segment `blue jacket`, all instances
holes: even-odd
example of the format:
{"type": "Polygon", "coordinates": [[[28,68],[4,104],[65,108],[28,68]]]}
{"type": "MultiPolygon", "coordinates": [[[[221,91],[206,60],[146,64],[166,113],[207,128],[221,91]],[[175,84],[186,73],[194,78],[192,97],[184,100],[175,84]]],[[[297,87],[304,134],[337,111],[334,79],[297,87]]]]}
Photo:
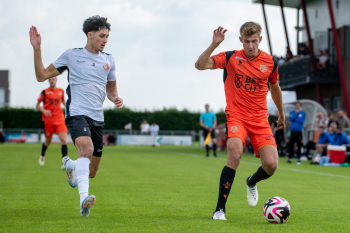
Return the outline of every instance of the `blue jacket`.
{"type": "Polygon", "coordinates": [[[339,145],[350,144],[350,141],[346,134],[343,132],[339,134],[336,134],[334,138],[335,139],[333,139],[331,144],[334,145],[339,145]]]}
{"type": "Polygon", "coordinates": [[[324,133],[320,135],[318,140],[318,144],[325,144],[332,143],[332,137],[328,134],[330,133],[325,132],[324,133]]]}
{"type": "Polygon", "coordinates": [[[302,131],[303,129],[303,124],[305,121],[305,112],[304,112],[300,110],[297,115],[295,111],[291,111],[290,114],[289,120],[291,121],[291,125],[290,130],[293,131],[302,131]]]}

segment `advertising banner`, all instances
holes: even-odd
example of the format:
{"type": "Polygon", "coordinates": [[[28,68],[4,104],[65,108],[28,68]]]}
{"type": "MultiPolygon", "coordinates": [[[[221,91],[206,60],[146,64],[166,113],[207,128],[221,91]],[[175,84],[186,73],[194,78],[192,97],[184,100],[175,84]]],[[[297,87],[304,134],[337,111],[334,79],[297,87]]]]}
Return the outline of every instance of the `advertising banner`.
{"type": "Polygon", "coordinates": [[[160,145],[184,145],[188,146],[192,145],[192,137],[190,136],[175,136],[169,135],[160,136],[140,135],[119,135],[118,138],[118,144],[123,145],[155,145],[159,144],[160,145]]]}

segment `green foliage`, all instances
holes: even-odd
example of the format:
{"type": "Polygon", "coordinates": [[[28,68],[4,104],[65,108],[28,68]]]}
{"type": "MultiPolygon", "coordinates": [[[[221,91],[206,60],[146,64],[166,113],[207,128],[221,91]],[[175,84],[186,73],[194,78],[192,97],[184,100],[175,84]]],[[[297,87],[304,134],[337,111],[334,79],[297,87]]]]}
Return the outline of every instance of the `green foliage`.
{"type": "MultiPolygon", "coordinates": [[[[156,123],[158,124],[161,130],[193,130],[197,131],[201,129],[199,122],[200,112],[190,112],[187,110],[180,111],[174,108],[152,111],[134,111],[128,108],[119,109],[113,108],[115,109],[107,109],[104,111],[105,123],[105,129],[123,129],[125,125],[131,122],[134,130],[138,130],[141,123],[145,118],[149,124],[156,123]]],[[[18,109],[14,108],[0,108],[0,121],[3,121],[3,128],[43,128],[44,124],[41,120],[41,112],[34,109],[28,109],[22,108],[18,109]]],[[[226,119],[226,113],[221,111],[217,115],[218,124],[225,123],[226,119]]]]}

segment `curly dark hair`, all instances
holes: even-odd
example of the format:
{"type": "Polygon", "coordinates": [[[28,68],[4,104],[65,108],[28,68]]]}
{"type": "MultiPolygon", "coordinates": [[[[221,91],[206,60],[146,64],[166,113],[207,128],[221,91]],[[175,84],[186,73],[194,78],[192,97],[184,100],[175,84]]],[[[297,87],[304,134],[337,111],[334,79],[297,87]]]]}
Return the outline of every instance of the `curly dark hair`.
{"type": "Polygon", "coordinates": [[[83,30],[86,35],[87,35],[88,32],[93,31],[98,31],[101,29],[105,28],[110,31],[111,30],[110,28],[111,24],[107,22],[107,18],[101,17],[98,15],[94,16],[93,16],[86,19],[83,24],[83,30]]]}

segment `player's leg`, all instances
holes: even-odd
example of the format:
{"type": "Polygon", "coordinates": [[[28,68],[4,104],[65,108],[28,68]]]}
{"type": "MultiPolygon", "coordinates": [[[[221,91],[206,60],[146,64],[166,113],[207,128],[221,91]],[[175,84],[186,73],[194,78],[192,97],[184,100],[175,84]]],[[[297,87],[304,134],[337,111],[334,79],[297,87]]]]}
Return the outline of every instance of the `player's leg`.
{"type": "Polygon", "coordinates": [[[217,147],[216,133],[214,129],[211,134],[212,141],[213,147],[214,157],[217,157],[216,151],[217,147]]]}
{"type": "Polygon", "coordinates": [[[45,153],[48,147],[51,143],[52,139],[52,136],[54,132],[54,129],[52,124],[45,122],[44,130],[45,136],[45,141],[42,145],[42,147],[39,159],[39,163],[42,167],[44,165],[45,161],[45,153]]]}
{"type": "MultiPolygon", "coordinates": [[[[209,132],[209,131],[204,128],[203,130],[203,134],[204,140],[206,139],[209,132]]],[[[206,157],[209,157],[209,145],[207,145],[205,146],[206,152],[206,157]]]]}
{"type": "MultiPolygon", "coordinates": [[[[67,139],[67,133],[58,133],[59,139],[60,139],[61,147],[62,158],[63,158],[68,155],[68,151],[66,137],[67,139]]],[[[64,164],[62,164],[61,169],[63,170],[67,169],[66,168],[64,164]]]]}
{"type": "Polygon", "coordinates": [[[219,193],[217,205],[214,213],[212,218],[215,219],[226,220],[225,216],[226,210],[226,204],[235,176],[236,171],[239,165],[240,161],[243,151],[243,145],[247,137],[247,132],[243,124],[236,120],[231,118],[227,118],[226,130],[227,158],[227,162],[221,173],[219,187],[219,193]]]}
{"type": "Polygon", "coordinates": [[[258,194],[257,187],[256,183],[262,180],[267,179],[274,173],[277,168],[278,162],[278,155],[277,146],[275,142],[275,139],[269,126],[266,119],[266,126],[260,128],[256,130],[251,126],[249,136],[250,137],[252,144],[255,149],[255,153],[256,157],[261,157],[262,166],[258,168],[256,172],[251,176],[247,176],[247,198],[248,204],[252,207],[256,206],[258,199],[258,194]]]}
{"type": "Polygon", "coordinates": [[[235,176],[236,171],[239,165],[243,150],[243,143],[241,139],[236,137],[227,139],[227,151],[228,153],[227,162],[221,173],[219,187],[219,193],[217,205],[215,211],[213,215],[213,219],[226,220],[225,216],[226,210],[226,204],[235,176]]]}
{"type": "Polygon", "coordinates": [[[90,165],[90,178],[94,178],[96,176],[99,166],[101,159],[103,148],[103,126],[102,122],[101,125],[95,125],[99,123],[93,122],[94,126],[94,127],[91,128],[91,138],[93,143],[94,149],[92,159],[90,165]]]}

